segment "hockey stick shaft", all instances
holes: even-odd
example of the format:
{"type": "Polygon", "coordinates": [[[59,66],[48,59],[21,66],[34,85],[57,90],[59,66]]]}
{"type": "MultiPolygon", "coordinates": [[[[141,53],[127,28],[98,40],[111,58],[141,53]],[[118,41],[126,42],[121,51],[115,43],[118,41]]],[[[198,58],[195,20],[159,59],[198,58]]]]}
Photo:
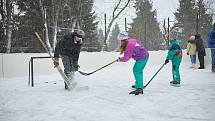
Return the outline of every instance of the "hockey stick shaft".
{"type": "Polygon", "coordinates": [[[87,75],[85,76],[90,75],[108,66],[113,64],[114,63],[118,61],[116,60],[112,61],[114,62],[109,63],[102,67],[92,72],[88,73],[83,72],[79,71],[77,71],[83,75],[87,75]]]}
{"type": "Polygon", "coordinates": [[[49,50],[45,44],[42,40],[40,36],[36,31],[35,34],[42,45],[46,51],[47,53],[48,51],[48,53],[52,59],[53,60],[55,59],[53,57],[49,50]]]}
{"type": "Polygon", "coordinates": [[[145,89],[148,85],[154,78],[164,66],[166,64],[163,64],[153,76],[150,80],[144,87],[145,89]]]}

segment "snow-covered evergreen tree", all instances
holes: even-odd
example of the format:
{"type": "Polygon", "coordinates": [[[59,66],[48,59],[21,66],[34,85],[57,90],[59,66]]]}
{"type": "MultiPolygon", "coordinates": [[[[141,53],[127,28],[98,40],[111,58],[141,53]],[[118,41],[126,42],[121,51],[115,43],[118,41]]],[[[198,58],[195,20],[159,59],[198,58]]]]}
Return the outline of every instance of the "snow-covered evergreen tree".
{"type": "Polygon", "coordinates": [[[81,28],[85,31],[86,35],[85,39],[84,37],[84,42],[82,48],[87,51],[99,51],[101,50],[101,46],[99,41],[98,38],[98,34],[97,29],[98,21],[95,20],[96,18],[95,12],[93,10],[92,12],[93,2],[94,4],[93,0],[84,0],[82,6],[83,4],[82,9],[81,15],[82,21],[82,26],[81,28]]]}
{"type": "Polygon", "coordinates": [[[159,24],[157,21],[157,15],[156,10],[152,10],[152,4],[151,0],[136,0],[135,6],[136,12],[137,17],[133,19],[133,23],[131,23],[131,27],[128,32],[129,32],[129,35],[132,36],[136,37],[142,40],[145,47],[150,50],[156,50],[160,48],[161,42],[159,39],[160,33],[159,24]]]}
{"type": "Polygon", "coordinates": [[[197,4],[195,0],[180,0],[179,3],[180,4],[179,7],[175,13],[175,17],[177,22],[175,26],[182,28],[182,35],[180,38],[182,41],[183,47],[186,47],[187,41],[187,40],[191,35],[195,35],[197,30],[197,14],[201,14],[199,16],[198,29],[198,33],[200,33],[204,41],[204,42],[206,46],[207,34],[207,33],[212,24],[212,15],[209,15],[206,10],[204,3],[200,0],[197,4]]]}

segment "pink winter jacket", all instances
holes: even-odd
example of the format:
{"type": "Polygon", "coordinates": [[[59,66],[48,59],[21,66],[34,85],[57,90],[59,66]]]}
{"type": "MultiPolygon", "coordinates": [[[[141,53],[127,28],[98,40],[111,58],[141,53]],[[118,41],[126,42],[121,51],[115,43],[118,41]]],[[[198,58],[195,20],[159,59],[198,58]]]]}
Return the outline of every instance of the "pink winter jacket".
{"type": "Polygon", "coordinates": [[[143,46],[140,41],[141,40],[139,40],[135,38],[130,38],[126,41],[128,41],[127,45],[125,49],[124,56],[120,58],[120,61],[125,62],[129,60],[131,58],[133,58],[135,60],[143,60],[148,57],[149,57],[149,53],[148,52],[143,46]]]}

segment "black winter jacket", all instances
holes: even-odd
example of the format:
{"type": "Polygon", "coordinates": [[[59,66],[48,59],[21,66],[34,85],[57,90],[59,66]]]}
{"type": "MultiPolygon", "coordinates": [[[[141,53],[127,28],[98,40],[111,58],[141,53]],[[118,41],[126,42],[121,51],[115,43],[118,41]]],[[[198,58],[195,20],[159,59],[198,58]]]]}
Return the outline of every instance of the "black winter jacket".
{"type": "Polygon", "coordinates": [[[199,57],[200,56],[206,56],[205,47],[204,49],[203,40],[201,38],[200,34],[196,34],[198,35],[195,35],[196,45],[199,57]]]}
{"type": "Polygon", "coordinates": [[[59,59],[59,55],[65,55],[70,57],[73,58],[73,61],[78,61],[81,47],[82,44],[80,43],[75,43],[74,40],[74,35],[72,34],[70,35],[63,36],[65,37],[59,41],[58,42],[55,48],[54,57],[58,57],[59,59]]]}

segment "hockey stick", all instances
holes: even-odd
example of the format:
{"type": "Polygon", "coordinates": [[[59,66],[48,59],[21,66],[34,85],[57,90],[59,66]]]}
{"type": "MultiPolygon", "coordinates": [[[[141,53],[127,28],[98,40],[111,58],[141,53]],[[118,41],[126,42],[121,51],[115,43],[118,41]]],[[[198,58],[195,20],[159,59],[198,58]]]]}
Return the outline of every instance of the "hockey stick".
{"type": "Polygon", "coordinates": [[[158,70],[150,80],[144,87],[143,89],[145,89],[148,85],[154,78],[158,73],[164,66],[165,64],[166,66],[165,62],[158,70]]]}
{"type": "Polygon", "coordinates": [[[83,72],[79,71],[78,72],[83,75],[87,76],[92,74],[110,65],[118,61],[119,60],[114,60],[114,61],[96,70],[92,72],[88,73],[83,72]]]}

